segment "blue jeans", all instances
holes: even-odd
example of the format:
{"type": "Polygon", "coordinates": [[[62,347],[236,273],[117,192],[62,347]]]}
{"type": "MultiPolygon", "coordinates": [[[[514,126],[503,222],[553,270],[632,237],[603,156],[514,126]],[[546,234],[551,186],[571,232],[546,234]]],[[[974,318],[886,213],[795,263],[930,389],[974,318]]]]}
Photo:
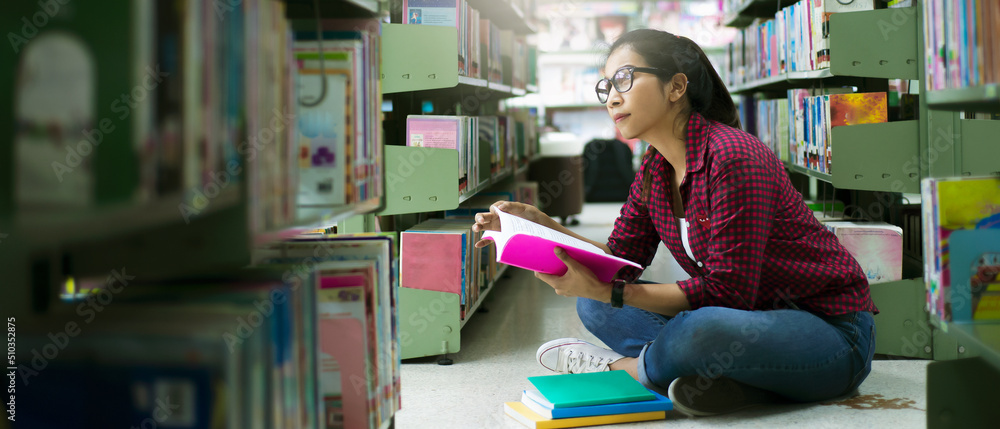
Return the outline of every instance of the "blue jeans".
{"type": "Polygon", "coordinates": [[[781,309],[768,311],[750,311],[719,307],[707,307],[681,312],[673,318],[628,306],[617,310],[606,303],[578,297],[577,311],[585,327],[614,351],[625,356],[637,358],[639,382],[654,390],[665,391],[673,379],[683,376],[703,376],[706,381],[722,376],[773,392],[793,401],[809,402],[835,398],[855,390],[869,374],[874,351],[875,323],[870,312],[855,312],[832,317],[820,317],[804,310],[781,309]]]}

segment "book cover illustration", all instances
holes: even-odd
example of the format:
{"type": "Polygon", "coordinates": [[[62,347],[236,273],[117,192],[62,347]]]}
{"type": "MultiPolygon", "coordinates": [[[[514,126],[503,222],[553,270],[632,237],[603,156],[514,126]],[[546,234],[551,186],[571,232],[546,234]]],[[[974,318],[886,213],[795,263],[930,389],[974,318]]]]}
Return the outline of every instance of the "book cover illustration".
{"type": "Polygon", "coordinates": [[[885,92],[871,93],[831,94],[829,98],[830,103],[829,107],[830,127],[838,126],[887,122],[887,97],[885,92]]]}
{"type": "Polygon", "coordinates": [[[323,83],[319,79],[326,79],[326,94],[318,106],[301,108],[297,122],[298,138],[298,161],[299,173],[298,204],[302,206],[344,205],[349,199],[347,181],[349,171],[348,162],[348,147],[352,137],[352,83],[353,55],[347,52],[324,52],[323,57],[326,62],[325,76],[320,76],[316,61],[305,61],[318,59],[320,53],[300,51],[295,54],[300,66],[297,92],[300,97],[314,97],[322,92],[323,83]]]}
{"type": "Polygon", "coordinates": [[[979,178],[925,179],[922,192],[928,202],[925,214],[925,254],[930,255],[925,272],[929,303],[932,312],[945,320],[951,320],[953,315],[950,300],[952,282],[951,257],[954,250],[950,239],[953,233],[962,230],[1000,229],[1000,178],[991,177],[979,178]]]}
{"type": "Polygon", "coordinates": [[[1000,229],[987,229],[983,230],[957,230],[950,236],[951,256],[949,265],[952,280],[950,302],[952,321],[993,320],[1000,320],[1000,229]]]}

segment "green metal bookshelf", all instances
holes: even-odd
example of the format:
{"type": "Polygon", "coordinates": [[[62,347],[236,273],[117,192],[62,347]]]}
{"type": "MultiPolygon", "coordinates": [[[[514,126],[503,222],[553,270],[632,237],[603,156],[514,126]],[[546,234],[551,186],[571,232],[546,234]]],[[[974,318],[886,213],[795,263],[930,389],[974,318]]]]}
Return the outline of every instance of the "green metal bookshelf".
{"type": "MultiPolygon", "coordinates": [[[[475,107],[464,106],[455,110],[455,114],[467,114],[465,110],[490,111],[489,103],[538,91],[537,86],[531,85],[521,88],[480,78],[458,75],[457,31],[453,28],[416,25],[384,24],[383,28],[382,93],[400,96],[429,96],[444,103],[475,100],[475,107]]],[[[386,176],[386,205],[376,213],[380,216],[396,216],[401,221],[395,225],[398,232],[411,219],[422,214],[456,209],[479,194],[527,173],[530,163],[537,159],[524,159],[519,153],[514,163],[497,172],[490,171],[490,148],[487,142],[480,142],[478,166],[479,183],[469,183],[465,190],[459,191],[459,158],[457,150],[400,146],[401,142],[388,142],[385,148],[386,176]]],[[[504,271],[500,268],[495,278],[488,280],[477,301],[468,305],[465,317],[461,317],[461,305],[457,294],[400,287],[398,303],[401,358],[406,359],[455,353],[461,349],[461,328],[481,307],[483,301],[493,289],[504,271]]],[[[470,5],[508,29],[520,34],[535,32],[533,24],[526,19],[524,13],[508,2],[473,0],[470,5]]]]}

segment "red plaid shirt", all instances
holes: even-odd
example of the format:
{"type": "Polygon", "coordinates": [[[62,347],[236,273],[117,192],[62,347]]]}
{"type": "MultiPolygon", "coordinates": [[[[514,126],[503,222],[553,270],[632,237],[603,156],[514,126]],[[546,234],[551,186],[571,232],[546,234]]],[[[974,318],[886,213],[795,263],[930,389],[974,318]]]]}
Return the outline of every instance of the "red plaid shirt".
{"type": "MultiPolygon", "coordinates": [[[[677,282],[693,309],[708,306],[753,310],[797,308],[819,314],[836,315],[854,311],[878,311],[871,299],[867,280],[860,266],[833,234],[822,225],[804,203],[801,194],[794,189],[780,161],[773,152],[750,134],[707,119],[693,112],[687,126],[686,174],[679,188],[687,221],[690,247],[697,262],[691,260],[684,250],[677,220],[673,215],[669,181],[673,174],[671,165],[657,152],[646,158],[631,188],[629,197],[622,210],[607,244],[614,254],[647,267],[650,263],[661,239],[679,264],[692,278],[677,282]],[[649,201],[641,203],[642,174],[653,176],[649,201]]],[[[628,267],[621,274],[630,280],[639,276],[639,270],[628,267]]]]}

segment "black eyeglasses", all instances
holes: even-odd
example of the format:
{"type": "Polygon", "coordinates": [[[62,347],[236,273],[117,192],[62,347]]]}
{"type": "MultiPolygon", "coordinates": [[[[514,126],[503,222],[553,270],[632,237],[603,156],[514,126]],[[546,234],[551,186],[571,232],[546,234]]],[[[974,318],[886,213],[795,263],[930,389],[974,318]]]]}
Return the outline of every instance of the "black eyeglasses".
{"type": "Polygon", "coordinates": [[[612,84],[618,93],[625,93],[631,89],[633,82],[633,73],[640,72],[655,74],[661,74],[666,71],[659,68],[643,67],[625,66],[618,69],[613,75],[611,79],[605,78],[598,81],[595,90],[599,100],[602,104],[607,102],[612,84]]]}

